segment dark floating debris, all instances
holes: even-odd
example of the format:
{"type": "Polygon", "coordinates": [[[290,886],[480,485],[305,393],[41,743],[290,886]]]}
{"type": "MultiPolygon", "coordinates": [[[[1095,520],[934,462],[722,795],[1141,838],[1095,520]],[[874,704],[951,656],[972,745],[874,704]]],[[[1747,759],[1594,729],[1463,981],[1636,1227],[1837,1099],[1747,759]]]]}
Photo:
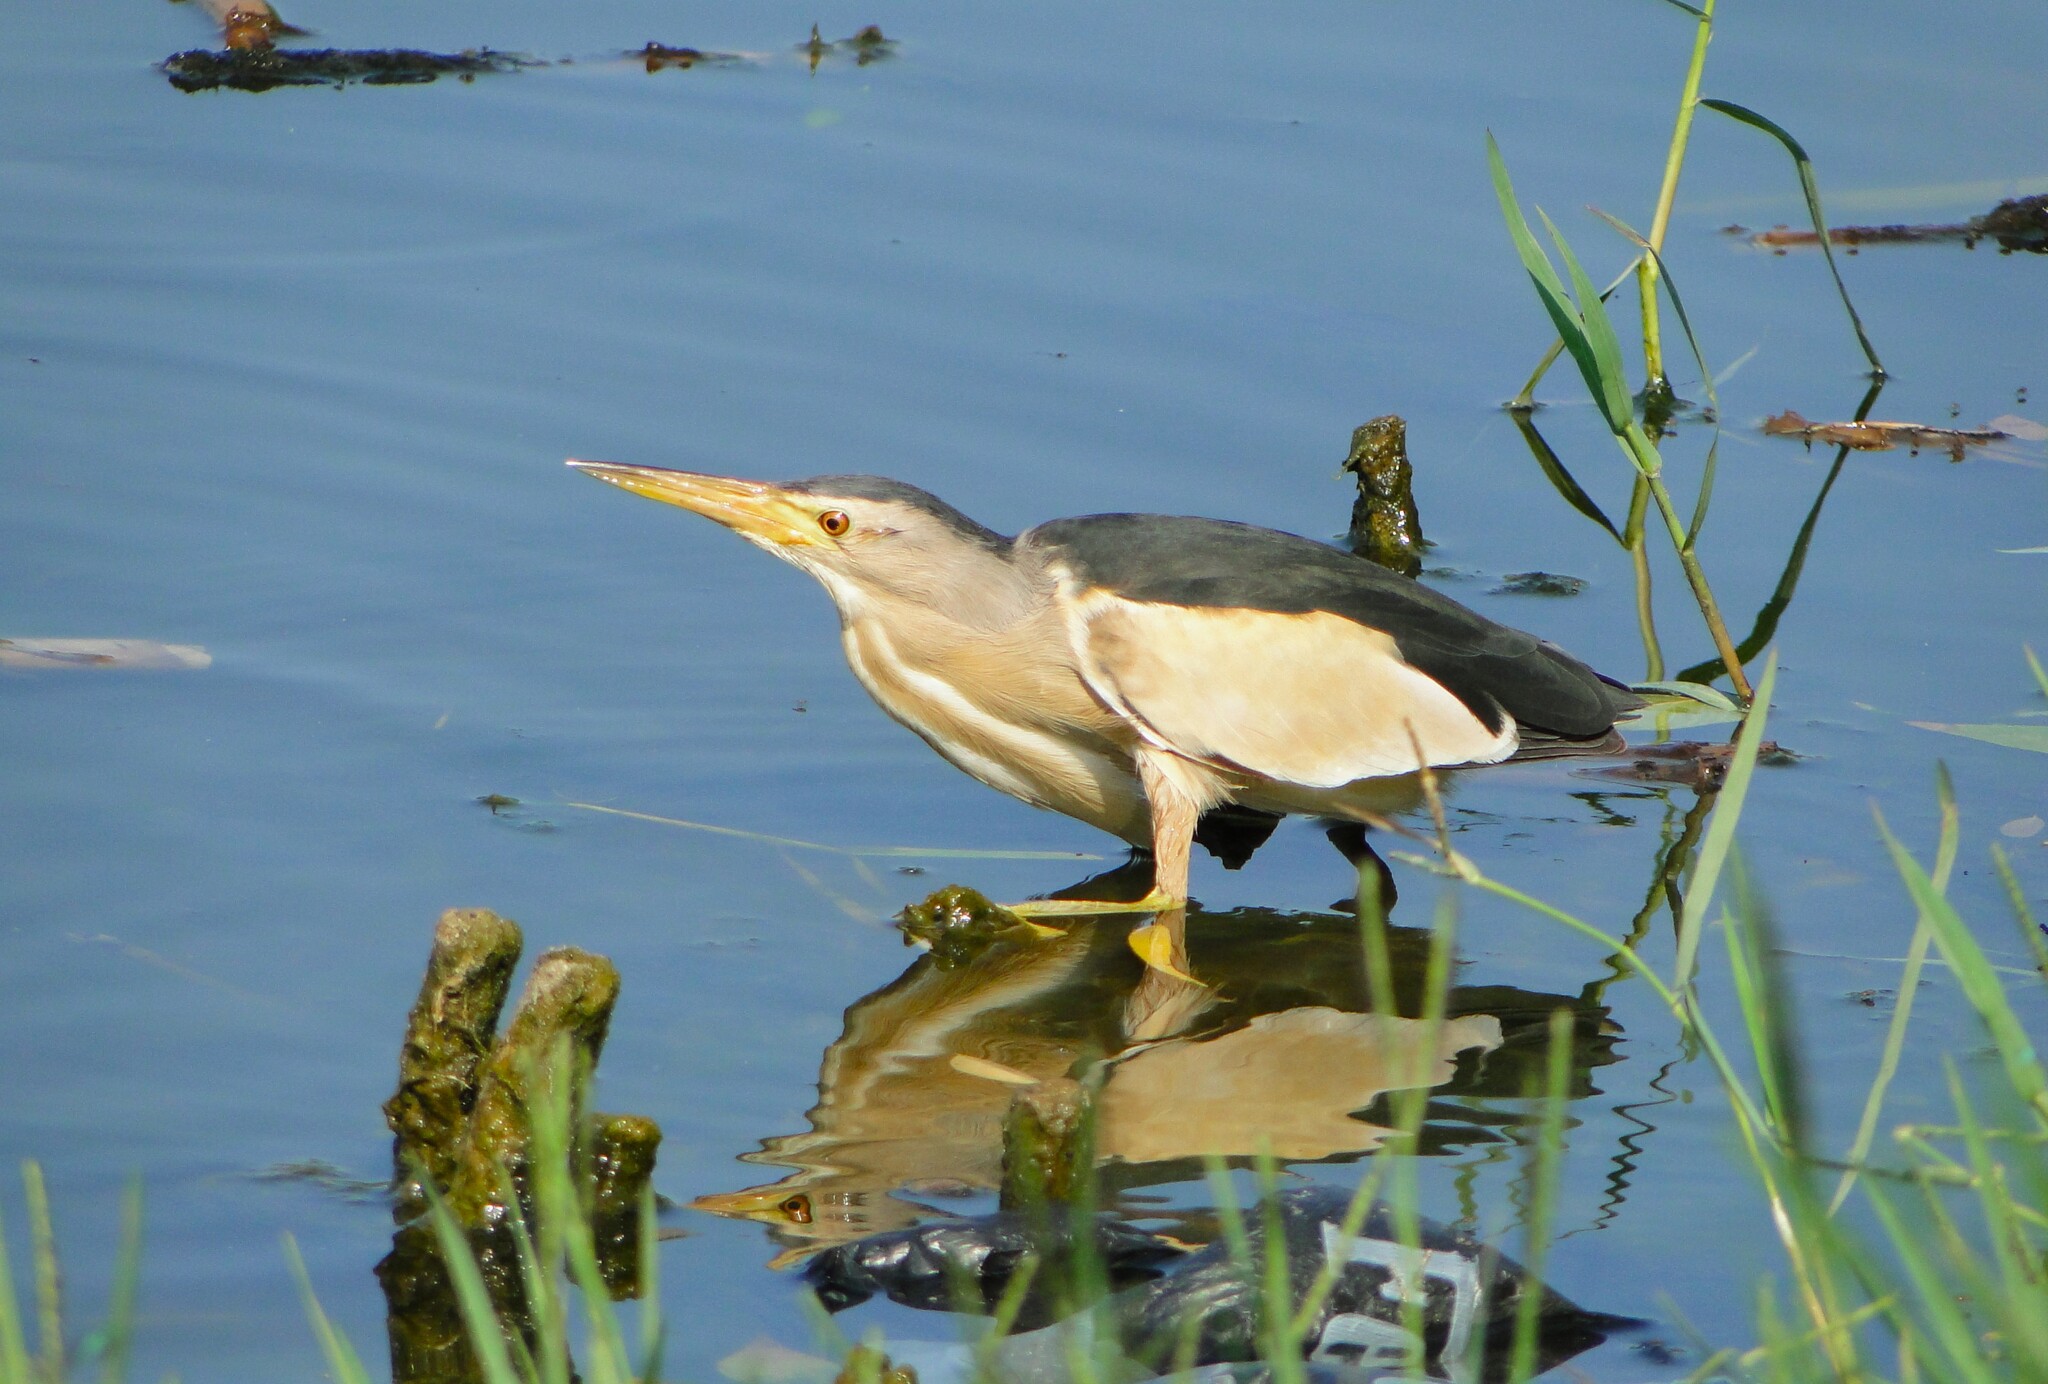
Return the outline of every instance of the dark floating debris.
{"type": "Polygon", "coordinates": [[[159,65],[174,87],[187,93],[227,88],[258,93],[283,86],[420,85],[451,75],[468,82],[477,75],[510,72],[538,64],[521,56],[484,48],[445,55],[405,49],[355,50],[281,50],[265,48],[214,50],[193,50],[173,55],[159,65]]]}
{"type": "Polygon", "coordinates": [[[818,26],[814,23],[809,40],[797,46],[796,51],[806,55],[812,71],[816,71],[822,60],[830,56],[851,56],[857,65],[863,66],[894,56],[896,42],[887,38],[878,25],[867,25],[848,38],[832,41],[823,40],[818,26]]]}
{"type": "Polygon", "coordinates": [[[1859,450],[1886,450],[1904,446],[1916,455],[1923,446],[1945,449],[1951,461],[1963,461],[1965,448],[2012,439],[2013,434],[1993,428],[1956,429],[1893,421],[1864,421],[1841,423],[1813,423],[1795,411],[1789,410],[1767,419],[1761,427],[1766,436],[1795,436],[1810,446],[1816,442],[1859,450]]]}
{"type": "Polygon", "coordinates": [[[1493,588],[1491,594],[1526,595],[1549,597],[1572,597],[1583,593],[1588,584],[1585,580],[1571,576],[1540,571],[1505,574],[1502,584],[1493,588]]]}
{"type": "MultiPolygon", "coordinates": [[[[284,22],[266,0],[200,0],[202,6],[221,29],[222,50],[195,49],[173,55],[158,66],[177,89],[188,92],[225,88],[256,92],[283,86],[420,85],[449,75],[468,82],[480,74],[509,72],[550,63],[483,47],[445,54],[408,49],[336,49],[279,51],[276,41],[310,32],[284,22]]],[[[848,57],[861,66],[893,56],[897,44],[872,24],[841,40],[824,40],[815,24],[808,40],[794,47],[814,72],[825,58],[848,57]]],[[[671,68],[686,70],[699,66],[741,64],[775,55],[713,51],[652,41],[620,56],[642,63],[649,74],[671,68]]]]}
{"type": "Polygon", "coordinates": [[[668,46],[650,40],[643,48],[626,52],[624,56],[644,62],[646,71],[651,74],[670,68],[685,70],[701,65],[723,65],[745,62],[746,58],[741,54],[701,50],[685,46],[668,46]]]}
{"type": "MultiPolygon", "coordinates": [[[[1994,240],[2002,254],[2021,252],[2048,254],[2048,194],[2004,200],[1987,213],[1963,223],[1833,227],[1828,232],[1830,243],[1855,249],[1868,244],[1908,244],[1958,242],[1971,249],[1981,240],[1994,240]]],[[[1742,226],[1727,226],[1726,233],[1747,236],[1751,244],[1772,248],[1782,255],[1788,248],[1816,246],[1820,237],[1811,230],[1796,230],[1782,225],[1755,233],[1742,226]]]]}
{"type": "Polygon", "coordinates": [[[1356,475],[1359,494],[1353,506],[1347,540],[1353,553],[1412,579],[1420,573],[1425,545],[1412,489],[1413,469],[1406,450],[1406,423],[1399,415],[1377,416],[1354,430],[1350,451],[1341,468],[1356,475]]]}
{"type": "MultiPolygon", "coordinates": [[[[1590,771],[1599,777],[1623,781],[1681,785],[1705,792],[1719,791],[1725,781],[1735,750],[1733,743],[1685,742],[1640,746],[1630,751],[1627,764],[1590,771]]],[[[1780,768],[1796,763],[1800,756],[1767,739],[1760,745],[1757,763],[1780,768]]]]}

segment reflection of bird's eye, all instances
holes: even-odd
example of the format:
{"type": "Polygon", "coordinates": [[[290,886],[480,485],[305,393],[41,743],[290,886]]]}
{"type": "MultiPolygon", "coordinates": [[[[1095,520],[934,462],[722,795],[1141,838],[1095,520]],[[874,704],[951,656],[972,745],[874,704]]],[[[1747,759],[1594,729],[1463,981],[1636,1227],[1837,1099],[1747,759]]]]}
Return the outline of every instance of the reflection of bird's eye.
{"type": "Polygon", "coordinates": [[[810,1224],[813,1218],[810,1200],[807,1195],[797,1194],[786,1199],[780,1204],[778,1209],[796,1224],[810,1224]]]}
{"type": "Polygon", "coordinates": [[[839,537],[847,533],[853,524],[850,518],[844,511],[830,510],[820,515],[818,521],[821,528],[828,536],[839,537]]]}

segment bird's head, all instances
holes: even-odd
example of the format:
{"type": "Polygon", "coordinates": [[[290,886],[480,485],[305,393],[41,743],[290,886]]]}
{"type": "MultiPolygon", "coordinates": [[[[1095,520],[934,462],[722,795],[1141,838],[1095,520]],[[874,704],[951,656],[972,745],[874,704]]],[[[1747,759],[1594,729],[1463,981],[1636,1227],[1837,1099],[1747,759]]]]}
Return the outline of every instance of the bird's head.
{"type": "Polygon", "coordinates": [[[570,460],[567,465],[620,488],[701,514],[817,577],[846,613],[874,601],[909,600],[939,606],[958,605],[963,589],[992,593],[1003,583],[988,580],[997,568],[1007,573],[1011,543],[922,489],[881,477],[848,474],[774,483],[622,463],[570,460]]]}

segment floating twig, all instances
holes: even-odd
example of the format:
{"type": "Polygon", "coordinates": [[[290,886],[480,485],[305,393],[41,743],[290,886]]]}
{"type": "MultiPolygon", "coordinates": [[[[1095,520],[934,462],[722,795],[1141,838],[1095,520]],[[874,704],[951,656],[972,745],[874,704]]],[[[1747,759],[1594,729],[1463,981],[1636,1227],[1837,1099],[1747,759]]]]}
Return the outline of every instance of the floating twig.
{"type": "Polygon", "coordinates": [[[1810,445],[1816,442],[1859,450],[1886,450],[1904,446],[1916,454],[1923,447],[1944,448],[1952,461],[1962,461],[1966,447],[1979,446],[2010,439],[2012,434],[1992,428],[1959,429],[1892,421],[1861,421],[1842,423],[1813,423],[1791,409],[1765,420],[1761,430],[1768,436],[1793,436],[1810,445]]]}

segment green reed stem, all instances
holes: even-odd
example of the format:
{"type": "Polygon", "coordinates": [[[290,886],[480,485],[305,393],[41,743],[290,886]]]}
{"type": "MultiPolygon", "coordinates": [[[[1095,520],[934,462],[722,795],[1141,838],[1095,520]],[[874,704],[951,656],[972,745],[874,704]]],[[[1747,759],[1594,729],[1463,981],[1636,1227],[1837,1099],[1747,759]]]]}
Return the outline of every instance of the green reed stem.
{"type": "Polygon", "coordinates": [[[1686,528],[1661,477],[1661,455],[1640,424],[1632,420],[1618,438],[1648,486],[1715,647],[1739,700],[1747,706],[1755,694],[1686,528]]]}
{"type": "Polygon", "coordinates": [[[1523,1260],[1525,1275],[1516,1309],[1508,1378],[1518,1384],[1534,1375],[1544,1290],[1542,1286],[1562,1160],[1564,1117],[1569,1091],[1574,1017],[1569,1009],[1557,1009],[1550,1014],[1542,1109],[1530,1162],[1530,1207],[1526,1221],[1523,1260]]]}
{"type": "MultiPolygon", "coordinates": [[[[1697,13],[1695,37],[1648,239],[1652,248],[1661,252],[1676,196],[1697,103],[1707,51],[1712,35],[1715,0],[1701,0],[1697,13]]],[[[1655,256],[1643,256],[1637,266],[1646,371],[1646,391],[1668,390],[1669,386],[1664,367],[1657,290],[1658,270],[1655,256]]]]}
{"type": "Polygon", "coordinates": [[[1665,663],[1655,625],[1652,574],[1647,548],[1644,521],[1649,500],[1648,486],[1639,476],[1632,490],[1631,505],[1624,532],[1634,575],[1637,619],[1645,653],[1645,681],[1655,682],[1665,678],[1665,663]]]}

